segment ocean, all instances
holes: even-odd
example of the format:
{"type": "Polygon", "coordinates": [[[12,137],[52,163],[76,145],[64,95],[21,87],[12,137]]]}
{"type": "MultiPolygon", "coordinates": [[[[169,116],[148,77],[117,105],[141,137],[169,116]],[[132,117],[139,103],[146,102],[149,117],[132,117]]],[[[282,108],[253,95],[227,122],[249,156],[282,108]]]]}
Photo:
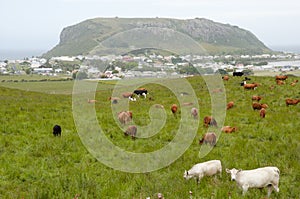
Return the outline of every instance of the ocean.
{"type": "Polygon", "coordinates": [[[0,61],[11,60],[15,60],[19,59],[21,60],[25,58],[37,57],[40,56],[48,51],[49,50],[4,50],[0,49],[0,61]]]}
{"type": "Polygon", "coordinates": [[[285,52],[290,53],[300,53],[300,45],[275,45],[273,46],[269,46],[269,48],[275,51],[285,52]]]}

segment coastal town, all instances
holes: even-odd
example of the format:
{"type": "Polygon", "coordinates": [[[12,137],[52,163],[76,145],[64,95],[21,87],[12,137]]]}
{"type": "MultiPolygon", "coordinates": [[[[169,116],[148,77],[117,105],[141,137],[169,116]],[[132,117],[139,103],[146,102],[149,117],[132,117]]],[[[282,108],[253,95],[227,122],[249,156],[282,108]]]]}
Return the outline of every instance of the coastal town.
{"type": "Polygon", "coordinates": [[[290,53],[263,54],[257,55],[181,55],[163,55],[152,53],[151,54],[135,55],[126,55],[86,56],[67,56],[53,57],[48,59],[41,57],[37,57],[25,58],[21,60],[0,60],[0,75],[28,75],[37,74],[47,76],[69,76],[74,78],[74,74],[77,74],[80,79],[113,79],[143,77],[159,77],[182,76],[198,74],[206,75],[218,72],[222,74],[229,74],[235,71],[239,72],[243,72],[247,75],[252,75],[258,71],[266,71],[282,73],[296,73],[300,71],[300,54],[290,53]]]}

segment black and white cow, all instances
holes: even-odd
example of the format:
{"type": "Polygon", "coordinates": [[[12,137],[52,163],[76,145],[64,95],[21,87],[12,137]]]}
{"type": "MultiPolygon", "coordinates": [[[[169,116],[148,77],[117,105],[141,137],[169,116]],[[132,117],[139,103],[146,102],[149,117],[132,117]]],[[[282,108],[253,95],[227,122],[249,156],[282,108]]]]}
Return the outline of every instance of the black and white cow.
{"type": "Polygon", "coordinates": [[[142,95],[143,96],[146,98],[146,96],[148,93],[149,92],[145,89],[136,89],[138,90],[134,90],[134,94],[136,94],[138,96],[142,95]]]}

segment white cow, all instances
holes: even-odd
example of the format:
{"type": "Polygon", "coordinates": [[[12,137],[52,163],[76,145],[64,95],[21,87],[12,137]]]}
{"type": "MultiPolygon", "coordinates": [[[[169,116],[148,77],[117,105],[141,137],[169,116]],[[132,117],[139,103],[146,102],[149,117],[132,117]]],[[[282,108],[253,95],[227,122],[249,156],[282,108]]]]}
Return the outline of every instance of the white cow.
{"type": "Polygon", "coordinates": [[[221,160],[211,160],[211,161],[203,162],[204,163],[199,163],[195,165],[189,170],[187,171],[185,170],[183,177],[187,180],[191,178],[196,178],[198,184],[204,176],[211,176],[222,172],[221,160]]]}
{"type": "Polygon", "coordinates": [[[269,197],[272,191],[272,185],[276,191],[279,192],[279,187],[278,189],[279,181],[280,170],[276,167],[262,167],[264,168],[259,168],[252,170],[238,170],[234,168],[230,170],[226,168],[226,173],[232,174],[231,175],[231,180],[236,181],[238,185],[243,191],[243,195],[247,192],[248,188],[263,188],[267,186],[268,186],[268,197],[269,197]]]}

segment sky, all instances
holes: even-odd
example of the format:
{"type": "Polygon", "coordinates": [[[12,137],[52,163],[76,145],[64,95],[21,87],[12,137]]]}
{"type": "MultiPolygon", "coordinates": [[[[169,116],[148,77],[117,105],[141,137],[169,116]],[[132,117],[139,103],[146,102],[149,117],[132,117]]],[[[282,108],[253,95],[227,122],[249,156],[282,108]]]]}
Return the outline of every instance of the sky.
{"type": "Polygon", "coordinates": [[[120,17],[132,18],[137,17],[189,19],[197,18],[206,18],[221,23],[235,25],[252,32],[260,40],[269,47],[280,46],[300,46],[300,0],[195,0],[150,0],[146,1],[142,0],[1,0],[0,5],[0,51],[28,51],[45,52],[49,50],[59,43],[59,36],[64,27],[76,24],[85,20],[98,17],[120,17]]]}

